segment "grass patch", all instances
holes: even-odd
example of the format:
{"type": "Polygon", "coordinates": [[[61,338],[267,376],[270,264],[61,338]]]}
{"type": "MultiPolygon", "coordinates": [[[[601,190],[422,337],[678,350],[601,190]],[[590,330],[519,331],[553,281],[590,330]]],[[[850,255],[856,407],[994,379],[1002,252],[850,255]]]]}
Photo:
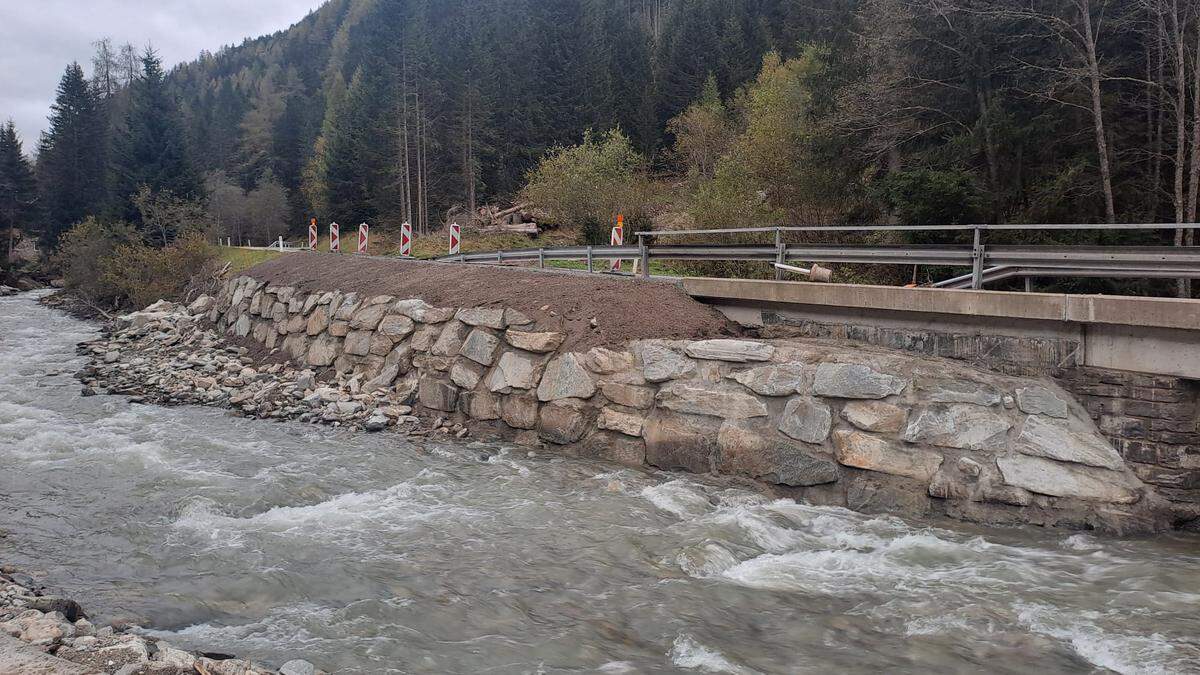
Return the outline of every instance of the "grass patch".
{"type": "Polygon", "coordinates": [[[221,260],[230,263],[230,271],[236,273],[277,257],[282,254],[274,251],[254,250],[226,247],[218,247],[218,256],[221,260]]]}

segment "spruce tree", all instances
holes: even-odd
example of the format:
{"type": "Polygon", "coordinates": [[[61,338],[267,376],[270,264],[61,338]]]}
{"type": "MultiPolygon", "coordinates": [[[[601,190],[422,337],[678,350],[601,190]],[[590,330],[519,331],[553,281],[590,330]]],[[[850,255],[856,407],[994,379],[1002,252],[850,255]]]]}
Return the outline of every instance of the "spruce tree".
{"type": "Polygon", "coordinates": [[[0,267],[11,261],[17,228],[27,233],[36,227],[38,202],[35,179],[31,166],[23,153],[22,144],[16,132],[14,124],[11,120],[0,129],[0,226],[5,233],[7,242],[6,253],[0,260],[0,267]]]}
{"type": "Polygon", "coordinates": [[[56,100],[51,109],[49,131],[42,136],[39,149],[38,168],[46,220],[42,238],[44,247],[51,249],[56,246],[60,234],[89,215],[98,214],[105,200],[105,135],[106,123],[96,94],[78,63],[72,63],[67,68],[58,88],[56,100]]]}
{"type": "Polygon", "coordinates": [[[142,56],[142,73],[131,87],[130,106],[114,152],[113,172],[112,215],[133,222],[140,220],[132,199],[143,185],[155,192],[166,192],[183,199],[198,199],[203,197],[202,181],[191,161],[182,129],[180,108],[168,90],[159,58],[153,50],[148,49],[142,56]]]}

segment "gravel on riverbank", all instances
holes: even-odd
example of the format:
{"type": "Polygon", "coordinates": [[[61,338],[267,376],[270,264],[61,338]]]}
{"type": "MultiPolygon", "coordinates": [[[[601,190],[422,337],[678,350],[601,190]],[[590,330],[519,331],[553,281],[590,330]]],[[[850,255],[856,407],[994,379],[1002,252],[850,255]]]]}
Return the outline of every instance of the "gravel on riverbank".
{"type": "Polygon", "coordinates": [[[28,648],[0,642],[0,672],[29,672],[30,667],[39,672],[100,673],[118,675],[180,675],[196,673],[203,675],[316,675],[321,672],[306,660],[288,661],[278,670],[246,660],[221,655],[191,652],[173,646],[165,641],[148,639],[139,634],[134,626],[97,626],[92,623],[82,607],[74,600],[50,593],[31,576],[7,565],[0,565],[0,634],[22,641],[28,648]],[[47,656],[38,658],[29,649],[37,650],[47,656]]]}
{"type": "Polygon", "coordinates": [[[356,293],[361,297],[391,295],[402,298],[419,298],[436,306],[470,307],[503,306],[518,310],[535,321],[539,330],[565,332],[564,351],[585,351],[595,346],[619,346],[638,339],[694,339],[735,335],[740,331],[716,310],[691,298],[675,283],[668,280],[646,280],[560,270],[543,270],[315,253],[291,253],[260,264],[242,272],[275,286],[293,286],[305,293],[337,290],[356,293]]]}

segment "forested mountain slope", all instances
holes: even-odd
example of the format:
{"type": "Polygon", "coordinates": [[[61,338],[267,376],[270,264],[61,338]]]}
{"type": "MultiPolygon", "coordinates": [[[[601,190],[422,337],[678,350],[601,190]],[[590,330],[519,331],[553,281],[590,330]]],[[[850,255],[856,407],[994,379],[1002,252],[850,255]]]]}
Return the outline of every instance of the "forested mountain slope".
{"type": "Polygon", "coordinates": [[[786,0],[332,0],[288,30],[207,56],[172,72],[198,162],[204,170],[223,169],[246,189],[256,185],[268,169],[289,192],[295,218],[302,222],[309,215],[397,222],[416,209],[417,180],[427,184],[429,208],[436,213],[451,205],[515,193],[530,168],[549,146],[578,142],[585,129],[622,128],[645,154],[663,148],[666,122],[698,98],[710,73],[727,96],[758,72],[763,54],[772,49],[794,54],[804,42],[842,40],[853,3],[826,0],[804,4],[786,0]]]}

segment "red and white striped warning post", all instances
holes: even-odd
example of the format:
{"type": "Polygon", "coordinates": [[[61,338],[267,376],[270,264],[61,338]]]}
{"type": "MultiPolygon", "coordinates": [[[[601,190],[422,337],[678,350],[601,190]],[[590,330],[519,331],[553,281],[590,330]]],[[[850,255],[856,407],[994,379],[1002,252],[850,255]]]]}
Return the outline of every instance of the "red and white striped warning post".
{"type": "Polygon", "coordinates": [[[309,250],[316,250],[318,242],[318,227],[316,218],[310,219],[309,232],[309,250]]]}
{"type": "Polygon", "coordinates": [[[361,223],[359,227],[357,254],[367,254],[369,236],[369,225],[366,223],[361,223]]]}
{"type": "MultiPolygon", "coordinates": [[[[623,245],[623,215],[617,215],[617,226],[612,229],[610,244],[614,246],[619,246],[623,245]]],[[[617,272],[621,271],[622,265],[622,260],[618,259],[614,259],[611,263],[611,270],[617,272]]]]}
{"type": "Polygon", "coordinates": [[[330,252],[340,252],[339,225],[335,222],[330,224],[329,234],[330,240],[330,244],[329,248],[330,252]]]}
{"type": "Polygon", "coordinates": [[[454,255],[459,254],[461,242],[461,227],[457,222],[450,224],[450,239],[449,254],[454,255]]]}
{"type": "Polygon", "coordinates": [[[412,227],[410,223],[404,222],[401,227],[400,254],[404,257],[411,257],[412,239],[412,227]]]}

